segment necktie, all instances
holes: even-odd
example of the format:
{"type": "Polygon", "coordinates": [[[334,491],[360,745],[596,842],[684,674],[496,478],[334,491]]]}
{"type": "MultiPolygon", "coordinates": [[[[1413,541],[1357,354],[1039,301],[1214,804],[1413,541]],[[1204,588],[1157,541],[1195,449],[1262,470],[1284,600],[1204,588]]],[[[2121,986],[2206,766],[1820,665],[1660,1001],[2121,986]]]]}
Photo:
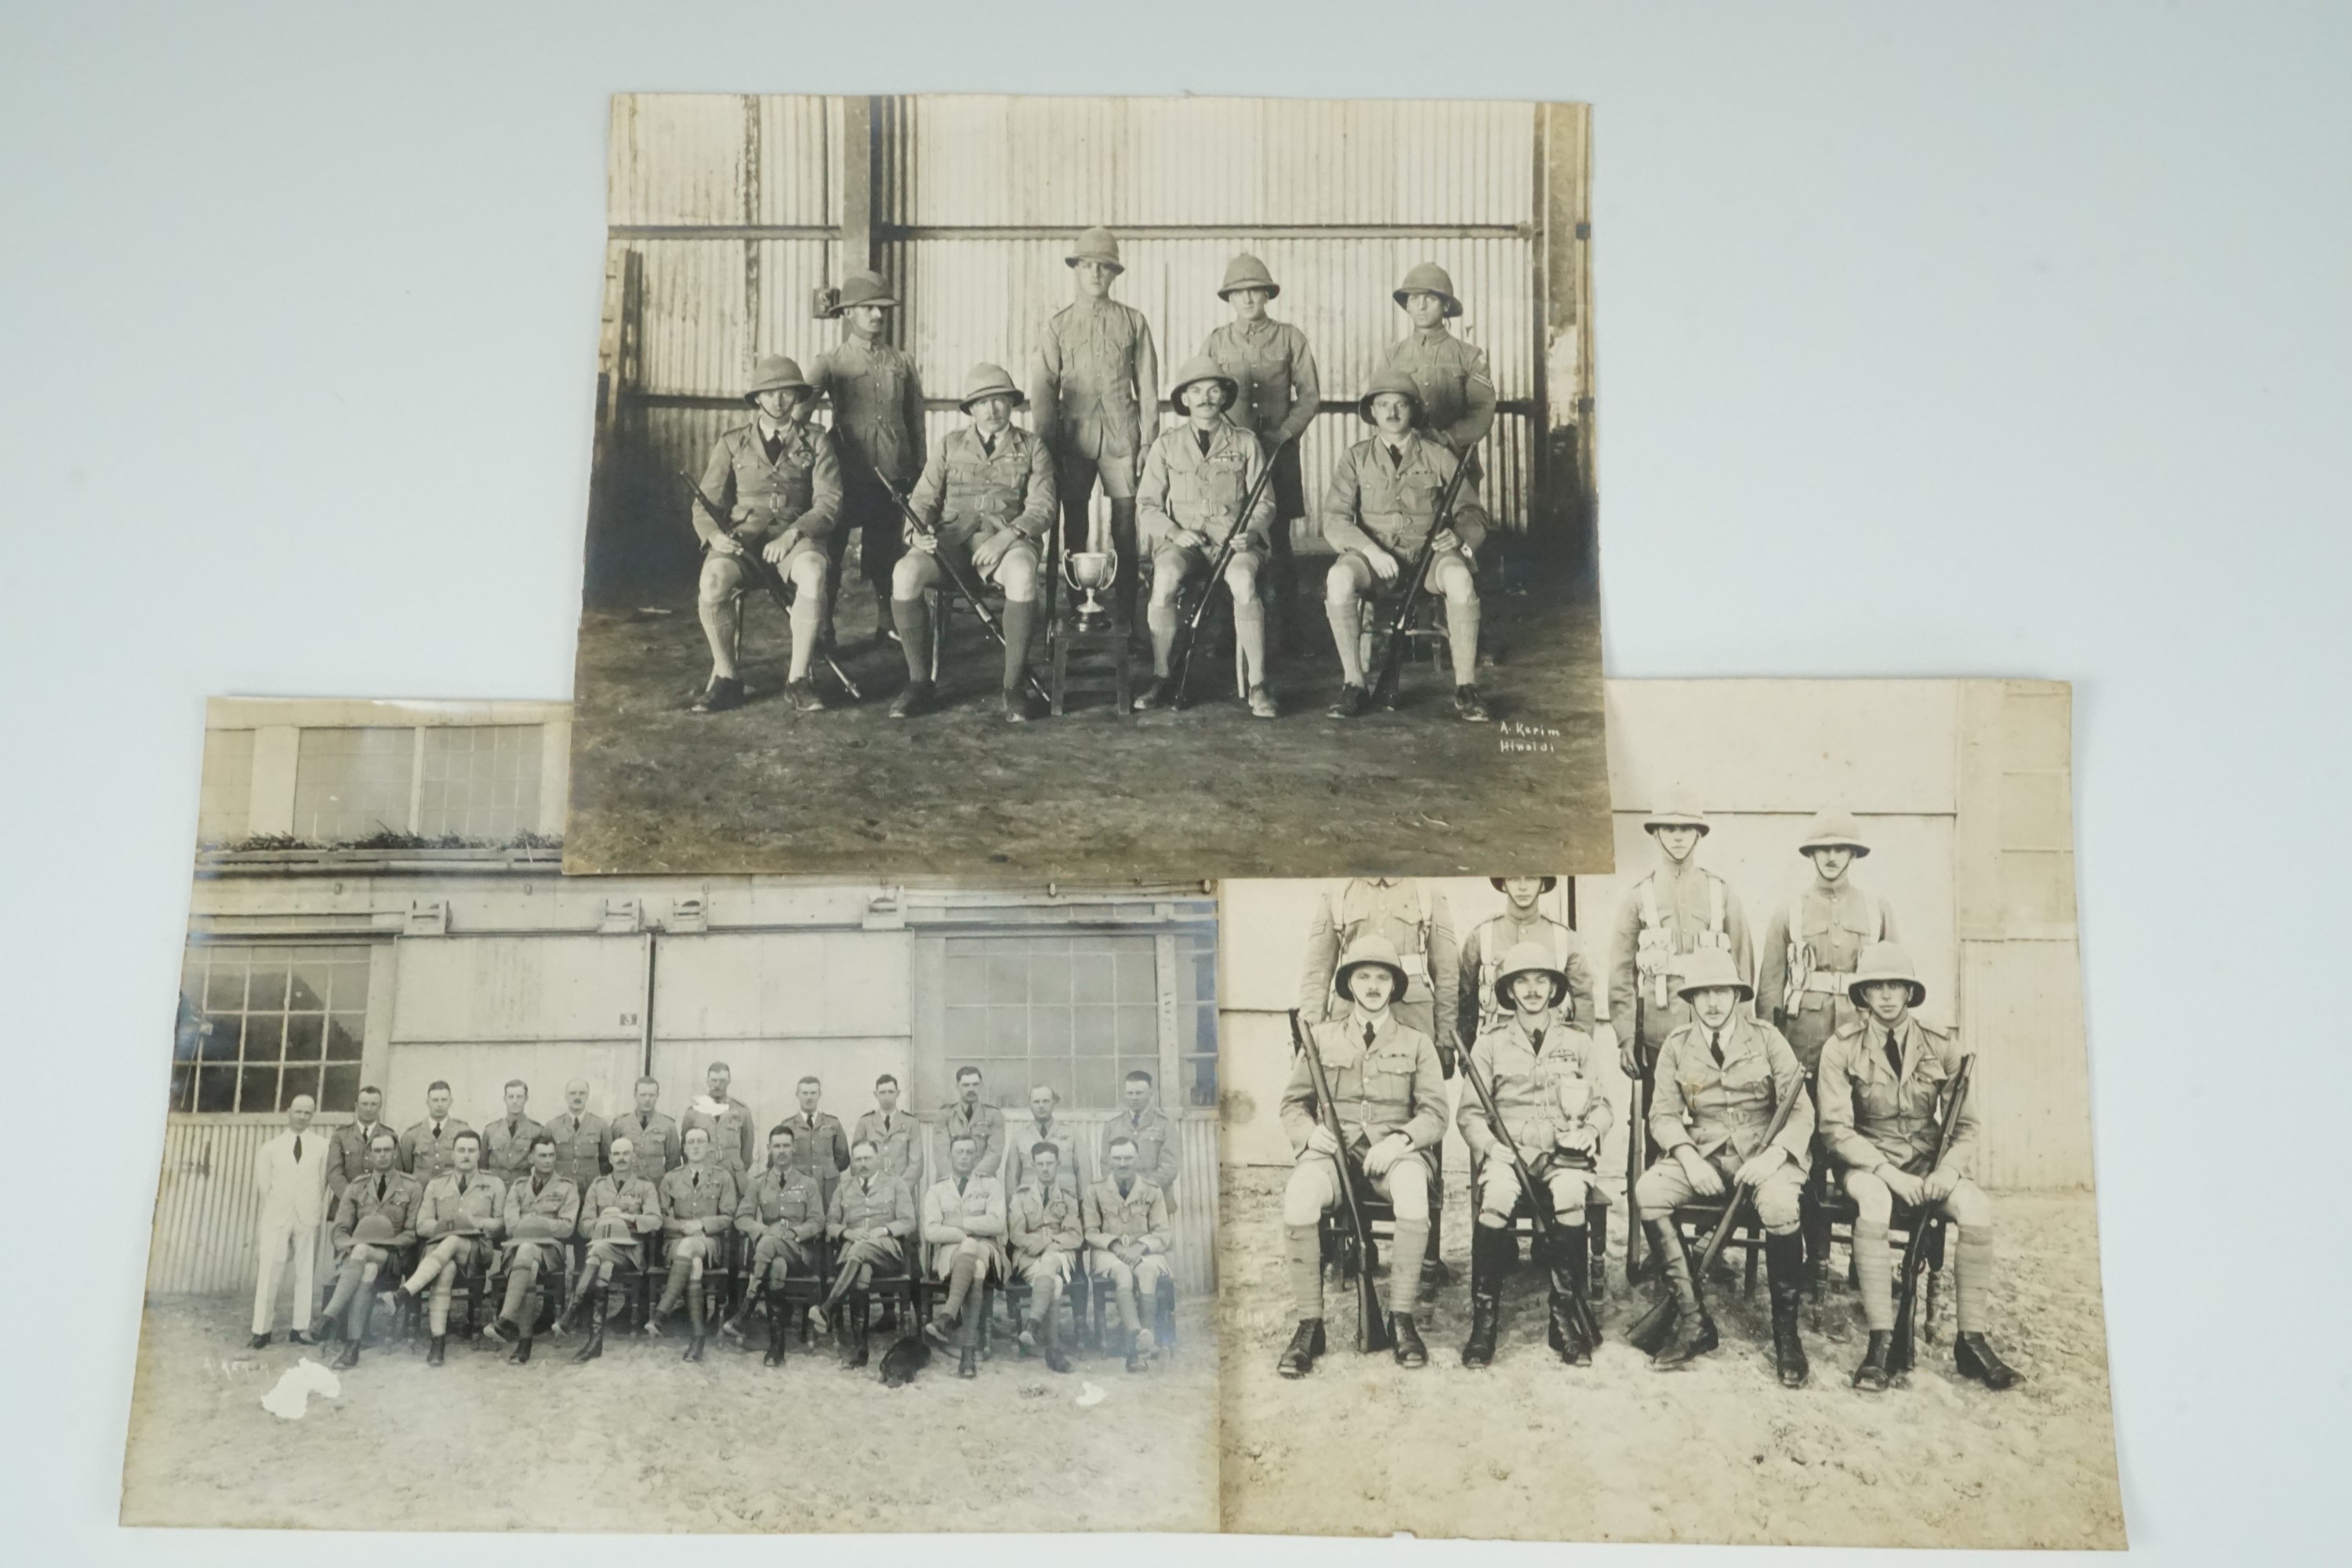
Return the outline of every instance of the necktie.
{"type": "Polygon", "coordinates": [[[386,1178],[380,1174],[376,1186],[376,1198],[379,1203],[383,1202],[386,1195],[386,1178]]]}
{"type": "Polygon", "coordinates": [[[1530,1040],[1531,1049],[1539,1054],[1545,1036],[1546,1031],[1540,1027],[1532,1031],[1530,1035],[1530,1040]]]}
{"type": "Polygon", "coordinates": [[[1725,1059],[1719,1031],[1710,1034],[1710,1048],[1715,1064],[1719,1068],[1725,1066],[1725,1059]]]}
{"type": "Polygon", "coordinates": [[[1363,1042],[1368,1048],[1373,1044],[1376,1033],[1376,1025],[1367,1022],[1363,1028],[1363,1042]]]}
{"type": "Polygon", "coordinates": [[[649,1116],[646,1113],[640,1113],[640,1122],[641,1131],[649,1129],[649,1116]]]}
{"type": "Polygon", "coordinates": [[[774,464],[782,453],[782,442],[781,431],[772,434],[762,432],[762,443],[765,455],[769,462],[774,464]]]}
{"type": "Polygon", "coordinates": [[[1201,454],[1204,457],[1208,454],[1213,435],[1208,430],[1195,430],[1195,436],[1201,454]]]}
{"type": "Polygon", "coordinates": [[[519,1135],[519,1118],[510,1117],[509,1132],[510,1140],[519,1135]]]}
{"type": "Polygon", "coordinates": [[[995,448],[995,438],[992,437],[982,436],[981,439],[985,457],[992,458],[995,448]]]}
{"type": "Polygon", "coordinates": [[[297,1134],[294,1141],[293,1149],[293,1156],[295,1163],[299,1163],[302,1156],[302,1142],[300,1134],[297,1134]]]}
{"type": "Polygon", "coordinates": [[[1402,458],[1402,448],[1396,445],[1388,444],[1386,449],[1393,469],[1401,469],[1402,458]]]}
{"type": "Polygon", "coordinates": [[[1899,1081],[1902,1068],[1902,1055],[1894,1035],[1890,1030],[1883,1037],[1883,1048],[1891,1069],[1899,1081]]]}
{"type": "Polygon", "coordinates": [[[1122,1198],[1130,1195],[1132,1183],[1130,1178],[1122,1178],[1118,1184],[1119,1193],[1122,1198]]]}
{"type": "Polygon", "coordinates": [[[457,1189],[462,1197],[467,1191],[469,1184],[469,1177],[461,1174],[457,1189]]]}

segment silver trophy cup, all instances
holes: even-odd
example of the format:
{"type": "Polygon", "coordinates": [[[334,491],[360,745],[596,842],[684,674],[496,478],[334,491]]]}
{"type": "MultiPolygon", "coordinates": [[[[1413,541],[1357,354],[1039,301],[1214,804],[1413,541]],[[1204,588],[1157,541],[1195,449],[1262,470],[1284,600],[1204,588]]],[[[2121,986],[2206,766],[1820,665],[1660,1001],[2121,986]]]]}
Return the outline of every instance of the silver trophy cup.
{"type": "Polygon", "coordinates": [[[1103,549],[1072,552],[1064,558],[1064,573],[1071,587],[1081,595],[1073,614],[1078,629],[1091,631],[1102,626],[1109,617],[1110,610],[1100,595],[1115,583],[1118,565],[1117,552],[1107,545],[1103,549]]]}

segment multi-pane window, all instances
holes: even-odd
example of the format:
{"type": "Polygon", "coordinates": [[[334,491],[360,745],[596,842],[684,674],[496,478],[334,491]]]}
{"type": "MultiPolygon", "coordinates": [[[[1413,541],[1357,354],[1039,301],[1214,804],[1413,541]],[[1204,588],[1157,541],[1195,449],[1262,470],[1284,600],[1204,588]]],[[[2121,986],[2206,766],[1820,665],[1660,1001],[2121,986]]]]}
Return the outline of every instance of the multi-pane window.
{"type": "Polygon", "coordinates": [[[454,834],[468,837],[505,839],[538,826],[541,726],[533,725],[432,727],[423,731],[424,759],[416,831],[426,836],[454,834]]]}
{"type": "Polygon", "coordinates": [[[207,730],[205,738],[201,782],[198,842],[205,844],[232,843],[248,834],[254,738],[254,730],[207,730]]]}
{"type": "Polygon", "coordinates": [[[1139,1068],[1159,1079],[1159,987],[1152,936],[1087,936],[950,938],[946,943],[946,1067],[949,1077],[967,1064],[982,1068],[989,1100],[1006,1108],[1025,1107],[1032,1085],[1050,1084],[1072,1110],[1114,1109],[1125,1072],[1139,1068]]]}
{"type": "Polygon", "coordinates": [[[1165,1086],[1164,1104],[1210,1108],[1218,1105],[1218,1053],[1215,948],[1212,936],[1183,932],[1176,938],[1179,997],[1179,1083],[1165,1086]]]}
{"type": "Polygon", "coordinates": [[[359,1087],[370,953],[365,944],[290,945],[194,942],[187,949],[173,1057],[171,1108],[178,1111],[269,1113],[282,1110],[299,1094],[311,1094],[322,1112],[352,1110],[359,1087]]]}
{"type": "Polygon", "coordinates": [[[296,778],[294,835],[319,843],[361,839],[383,831],[409,832],[416,731],[411,728],[305,728],[299,732],[296,778]]]}

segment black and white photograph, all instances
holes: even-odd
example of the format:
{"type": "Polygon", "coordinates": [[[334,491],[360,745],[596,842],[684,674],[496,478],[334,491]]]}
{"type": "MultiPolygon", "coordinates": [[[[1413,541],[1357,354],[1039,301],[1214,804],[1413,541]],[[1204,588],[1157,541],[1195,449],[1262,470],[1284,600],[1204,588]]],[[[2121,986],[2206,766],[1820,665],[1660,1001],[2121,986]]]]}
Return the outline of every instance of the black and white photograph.
{"type": "Polygon", "coordinates": [[[121,1520],[131,1525],[665,1532],[1201,1531],[1217,1529],[1215,901],[1201,887],[952,890],[743,876],[567,879],[559,871],[568,707],[236,699],[211,705],[177,1026],[152,1062],[169,1094],[122,1476],[121,1520]]]}
{"type": "Polygon", "coordinates": [[[1611,681],[1615,875],[1225,882],[1221,889],[1225,1193],[1221,1282],[1224,1529],[1244,1532],[1876,1547],[2122,1548],[2125,1540],[2108,1382],[2075,914],[2070,689],[2046,681],[1611,681]]]}
{"type": "Polygon", "coordinates": [[[564,861],[572,873],[735,872],[1132,880],[1464,871],[1465,844],[1495,866],[1606,872],[1611,852],[1601,693],[1588,110],[1577,104],[1277,100],[622,94],[612,101],[604,280],[564,861]]]}

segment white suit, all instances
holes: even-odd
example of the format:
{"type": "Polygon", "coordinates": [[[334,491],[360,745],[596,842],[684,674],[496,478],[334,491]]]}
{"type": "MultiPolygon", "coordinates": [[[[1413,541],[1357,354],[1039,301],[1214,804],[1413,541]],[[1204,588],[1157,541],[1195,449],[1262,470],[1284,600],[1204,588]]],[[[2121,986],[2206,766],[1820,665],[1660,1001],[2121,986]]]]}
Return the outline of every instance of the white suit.
{"type": "Polygon", "coordinates": [[[294,1263],[293,1327],[308,1331],[316,1299],[314,1275],[325,1196],[325,1177],[331,1142],[329,1134],[315,1130],[298,1134],[289,1131],[264,1144],[257,1154],[254,1183],[261,1199],[257,1237],[259,1258],[252,1332],[262,1335],[270,1331],[281,1272],[290,1247],[294,1263]]]}

